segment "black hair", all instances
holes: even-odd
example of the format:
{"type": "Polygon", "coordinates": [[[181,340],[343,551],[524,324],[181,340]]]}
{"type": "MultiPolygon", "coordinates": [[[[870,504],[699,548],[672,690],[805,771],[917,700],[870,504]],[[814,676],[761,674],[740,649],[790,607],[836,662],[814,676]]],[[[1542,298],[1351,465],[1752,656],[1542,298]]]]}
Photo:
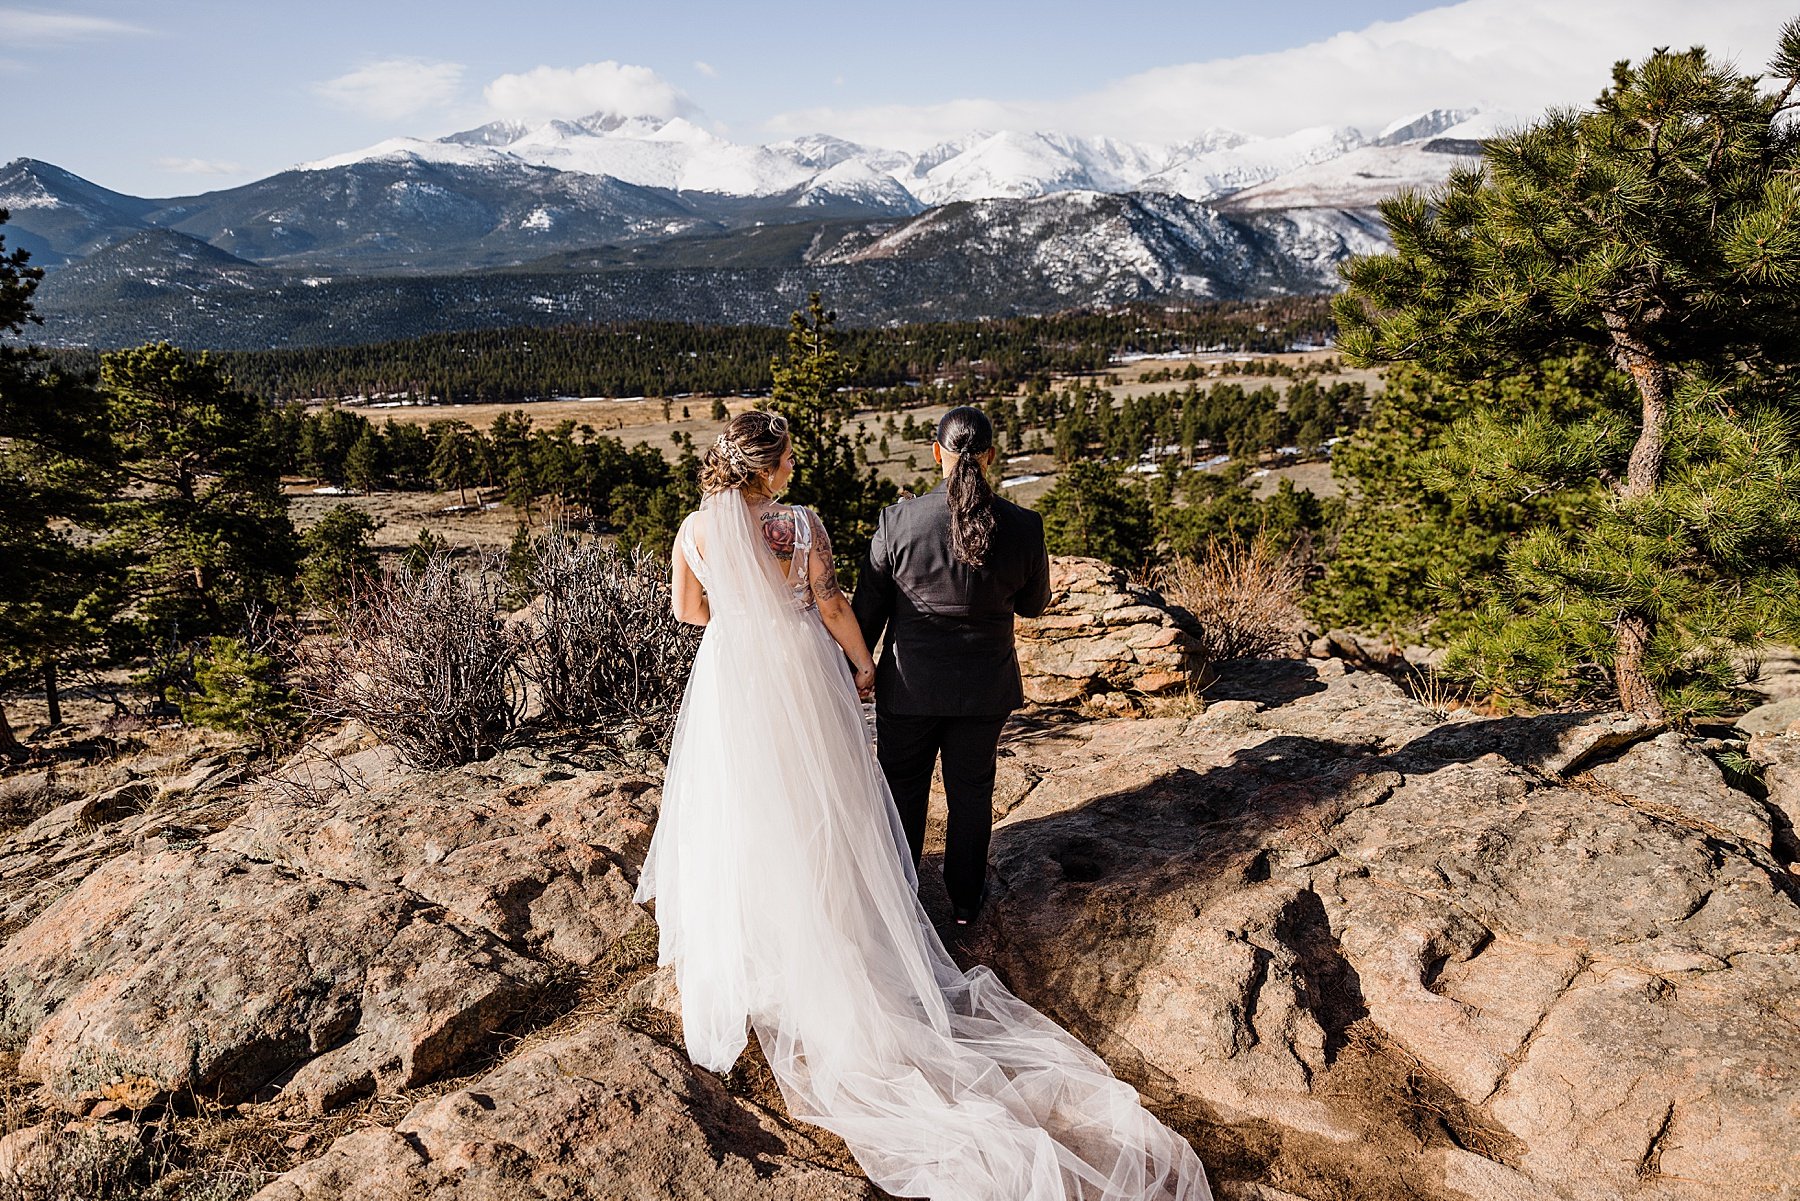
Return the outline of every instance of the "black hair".
{"type": "Polygon", "coordinates": [[[979,457],[994,446],[994,431],[991,421],[981,409],[970,406],[957,406],[945,413],[936,427],[935,440],[945,451],[958,457],[948,477],[948,491],[952,552],[957,561],[978,569],[986,564],[996,520],[994,509],[995,496],[979,457]]]}

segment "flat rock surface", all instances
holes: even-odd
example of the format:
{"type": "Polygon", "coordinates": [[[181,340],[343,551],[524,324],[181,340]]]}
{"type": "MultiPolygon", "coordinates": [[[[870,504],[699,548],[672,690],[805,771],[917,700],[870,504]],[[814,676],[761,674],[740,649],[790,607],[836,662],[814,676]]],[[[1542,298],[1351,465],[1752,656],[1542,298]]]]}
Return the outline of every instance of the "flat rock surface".
{"type": "Polygon", "coordinates": [[[1680,737],[1607,714],[1437,719],[1383,677],[1330,661],[1225,665],[1206,712],[1189,720],[1078,723],[1008,742],[1014,772],[1032,782],[995,831],[991,908],[963,951],[996,967],[1025,998],[1055,1014],[1151,1094],[1206,1115],[1198,1145],[1225,1172],[1256,1170],[1304,1195],[1567,1198],[1730,1198],[1750,1179],[1767,1195],[1800,1194],[1800,1046],[1787,1016],[1800,979],[1800,913],[1793,881],[1770,846],[1782,823],[1680,737]],[[1416,1104],[1385,1102],[1363,1077],[1377,1060],[1402,1070],[1416,1104]],[[1282,1131],[1280,1150],[1246,1155],[1220,1129],[1282,1131]],[[1387,1143],[1388,1152],[1367,1163],[1360,1150],[1387,1143]]]}
{"type": "Polygon", "coordinates": [[[223,792],[205,790],[194,766],[166,781],[132,781],[132,804],[77,796],[0,844],[0,874],[38,872],[36,889],[19,887],[11,903],[24,922],[0,948],[0,1035],[20,1049],[19,1071],[59,1103],[74,1109],[129,1083],[156,1093],[197,1092],[228,1104],[280,1089],[320,1112],[361,1094],[409,1088],[452,1072],[491,1044],[495,1033],[647,918],[630,896],[655,814],[655,781],[550,762],[528,748],[470,768],[436,773],[406,772],[387,751],[351,734],[302,752],[270,774],[223,792]]]}

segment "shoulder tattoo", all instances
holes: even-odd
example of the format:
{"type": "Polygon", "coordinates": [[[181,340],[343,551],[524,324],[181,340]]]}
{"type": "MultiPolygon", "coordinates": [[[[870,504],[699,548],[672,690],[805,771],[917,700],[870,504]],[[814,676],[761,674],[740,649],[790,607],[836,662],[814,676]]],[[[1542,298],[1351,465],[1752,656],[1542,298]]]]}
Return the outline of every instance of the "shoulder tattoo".
{"type": "Polygon", "coordinates": [[[760,524],[763,537],[766,543],[781,562],[789,562],[793,554],[796,537],[793,511],[770,508],[762,514],[760,524]]]}

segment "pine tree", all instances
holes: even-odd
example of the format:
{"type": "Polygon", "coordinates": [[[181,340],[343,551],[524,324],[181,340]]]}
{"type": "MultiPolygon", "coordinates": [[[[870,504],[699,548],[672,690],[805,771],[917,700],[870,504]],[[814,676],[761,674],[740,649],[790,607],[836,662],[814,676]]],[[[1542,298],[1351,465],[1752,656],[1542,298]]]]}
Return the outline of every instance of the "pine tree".
{"type": "Polygon", "coordinates": [[[369,541],[378,524],[366,513],[348,504],[340,504],[328,510],[300,539],[304,549],[299,578],[303,593],[309,602],[322,609],[336,607],[349,597],[358,584],[374,577],[379,564],[369,541]]]}
{"type": "Polygon", "coordinates": [[[1095,557],[1128,569],[1140,568],[1150,560],[1155,539],[1150,502],[1141,488],[1127,483],[1115,468],[1091,460],[1077,462],[1064,469],[1037,506],[1044,520],[1047,549],[1053,554],[1095,557]]]}
{"type": "Polygon", "coordinates": [[[522,409],[496,415],[491,425],[488,438],[494,478],[501,488],[503,499],[530,518],[532,502],[539,492],[536,464],[532,450],[532,420],[522,409]]]}
{"type": "Polygon", "coordinates": [[[415,575],[424,569],[426,565],[436,558],[450,557],[453,553],[446,539],[425,527],[421,527],[418,536],[402,555],[401,561],[406,571],[415,575]]]}
{"type": "Polygon", "coordinates": [[[459,495],[459,507],[468,507],[467,487],[478,484],[487,474],[485,443],[478,431],[465,422],[454,420],[439,420],[431,423],[429,430],[434,446],[430,467],[431,476],[444,488],[457,488],[459,495]]]}
{"type": "Polygon", "coordinates": [[[1305,600],[1309,612],[1323,627],[1344,626],[1381,633],[1397,643],[1418,640],[1440,645],[1470,634],[1481,598],[1477,585],[1503,571],[1505,550],[1512,540],[1534,526],[1578,523],[1581,512],[1603,497],[1603,486],[1591,478],[1546,491],[1470,494],[1465,479],[1480,472],[1480,434],[1497,422],[1573,426],[1630,404],[1631,382],[1591,351],[1488,379],[1462,381],[1403,364],[1390,370],[1365,424],[1332,456],[1333,475],[1353,500],[1322,573],[1305,600]]]}
{"type": "Polygon", "coordinates": [[[1553,111],[1535,125],[1489,142],[1480,168],[1460,170],[1431,197],[1406,194],[1382,205],[1396,250],[1345,265],[1349,291],[1336,305],[1343,347],[1360,364],[1409,361],[1467,379],[1587,347],[1606,355],[1633,382],[1629,403],[1587,420],[1492,419],[1472,426],[1470,498],[1495,500],[1604,482],[1608,488],[1569,529],[1537,526],[1511,546],[1481,629],[1459,661],[1479,681],[1505,694],[1558,697],[1584,696],[1607,680],[1622,707],[1653,719],[1699,715],[1721,707],[1732,655],[1770,636],[1800,634],[1800,390],[1800,134],[1784,116],[1800,78],[1800,21],[1783,29],[1774,94],[1698,48],[1620,64],[1592,111],[1553,111]]]}
{"type": "MultiPolygon", "coordinates": [[[[96,664],[108,657],[111,625],[121,600],[110,555],[90,536],[114,481],[104,401],[94,389],[51,368],[42,353],[14,342],[36,320],[31,298],[42,273],[22,250],[7,252],[0,238],[0,338],[0,428],[0,562],[0,681],[34,680],[43,686],[53,726],[60,720],[59,669],[96,664]]],[[[0,757],[23,753],[0,708],[0,757]]]]}
{"type": "Polygon", "coordinates": [[[791,314],[786,356],[771,361],[773,385],[769,409],[788,417],[797,465],[786,499],[813,507],[830,526],[836,562],[847,586],[866,553],[882,508],[897,499],[899,491],[872,468],[859,466],[855,443],[844,427],[857,408],[854,394],[842,389],[850,372],[837,348],[834,328],[836,313],[825,310],[819,292],[810,294],[806,310],[791,314]]]}
{"type": "Polygon", "coordinates": [[[108,544],[130,559],[124,575],[143,637],[185,640],[228,629],[248,605],[278,609],[288,598],[297,567],[297,545],[281,489],[276,451],[266,440],[260,403],[235,388],[207,354],[190,356],[165,342],[103,355],[101,378],[120,462],[132,485],[129,496],[114,506],[108,544]]]}
{"type": "Polygon", "coordinates": [[[379,490],[387,476],[382,435],[371,426],[365,429],[346,454],[343,467],[345,480],[352,488],[367,495],[379,490]]]}
{"type": "Polygon", "coordinates": [[[206,651],[194,665],[194,690],[182,695],[179,708],[185,722],[252,735],[267,749],[277,746],[299,723],[299,715],[280,660],[270,654],[252,649],[237,637],[215,635],[209,640],[206,651]]]}

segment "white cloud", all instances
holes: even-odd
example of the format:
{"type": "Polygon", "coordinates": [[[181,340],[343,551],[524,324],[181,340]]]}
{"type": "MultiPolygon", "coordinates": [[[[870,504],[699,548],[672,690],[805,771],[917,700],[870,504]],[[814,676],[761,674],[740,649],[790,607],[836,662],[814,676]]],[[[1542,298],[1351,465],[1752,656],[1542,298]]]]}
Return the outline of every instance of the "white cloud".
{"type": "Polygon", "coordinates": [[[51,45],[112,36],[140,35],[149,32],[141,27],[108,18],[66,13],[52,13],[16,8],[0,8],[0,41],[12,45],[51,45]]]}
{"type": "Polygon", "coordinates": [[[692,65],[695,71],[704,76],[710,78],[714,78],[718,76],[718,69],[713,65],[708,62],[701,60],[695,60],[692,65]]]}
{"type": "Polygon", "coordinates": [[[216,175],[243,175],[249,170],[240,163],[197,158],[164,157],[155,160],[155,166],[162,171],[179,174],[216,175]]]}
{"type": "Polygon", "coordinates": [[[650,69],[608,60],[572,68],[540,66],[526,72],[502,75],[486,86],[484,95],[495,116],[528,122],[557,118],[575,118],[601,111],[627,117],[653,117],[698,116],[698,109],[684,94],[650,69]]]}
{"type": "Polygon", "coordinates": [[[1729,4],[1700,4],[1687,0],[1466,0],[1287,50],[1153,69],[1074,97],[1024,102],[970,98],[929,105],[845,109],[821,107],[778,115],[768,126],[778,137],[823,131],[867,143],[917,150],[972,129],[1052,130],[1154,141],[1177,141],[1221,126],[1271,136],[1314,125],[1352,125],[1372,132],[1399,115],[1439,106],[1479,106],[1531,113],[1555,104],[1586,104],[1610,79],[1611,63],[1620,58],[1640,59],[1655,47],[1700,44],[1754,72],[1771,56],[1779,29],[1792,13],[1790,0],[1734,0],[1729,4]]]}
{"type": "Polygon", "coordinates": [[[411,58],[390,58],[369,63],[344,75],[314,84],[313,92],[335,106],[372,119],[393,120],[444,107],[455,100],[465,68],[459,63],[432,62],[411,58]]]}

